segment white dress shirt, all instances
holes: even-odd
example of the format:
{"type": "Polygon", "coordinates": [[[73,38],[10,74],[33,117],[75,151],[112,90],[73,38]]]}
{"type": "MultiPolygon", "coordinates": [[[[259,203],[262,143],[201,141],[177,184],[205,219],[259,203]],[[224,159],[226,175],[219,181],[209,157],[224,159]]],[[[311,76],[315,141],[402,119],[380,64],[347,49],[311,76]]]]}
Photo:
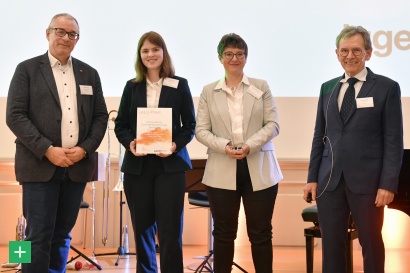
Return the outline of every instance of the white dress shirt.
{"type": "Polygon", "coordinates": [[[53,56],[49,52],[48,54],[50,61],[58,92],[62,114],[61,127],[62,148],[70,148],[74,147],[78,144],[79,128],[77,105],[76,84],[73,69],[71,56],[66,65],[62,66],[60,62],[53,56]]]}
{"type": "Polygon", "coordinates": [[[226,85],[225,78],[222,78],[215,88],[216,89],[220,88],[226,92],[227,96],[227,101],[232,132],[231,141],[231,145],[235,147],[240,147],[244,144],[243,129],[243,96],[244,84],[249,85],[247,76],[245,74],[242,79],[242,80],[236,88],[230,88],[226,85]]]}
{"type": "Polygon", "coordinates": [[[148,77],[147,79],[147,107],[150,108],[158,108],[160,95],[163,83],[163,79],[162,78],[157,82],[153,83],[148,80],[148,77]]]}
{"type": "MultiPolygon", "coordinates": [[[[363,70],[356,75],[354,77],[358,79],[357,83],[354,85],[355,89],[355,98],[356,98],[363,84],[366,80],[367,74],[367,70],[365,67],[363,70]]],[[[349,85],[347,81],[350,77],[348,77],[345,73],[345,77],[339,81],[342,83],[343,83],[340,90],[338,98],[338,103],[339,111],[340,111],[344,96],[346,92],[349,85]]]]}

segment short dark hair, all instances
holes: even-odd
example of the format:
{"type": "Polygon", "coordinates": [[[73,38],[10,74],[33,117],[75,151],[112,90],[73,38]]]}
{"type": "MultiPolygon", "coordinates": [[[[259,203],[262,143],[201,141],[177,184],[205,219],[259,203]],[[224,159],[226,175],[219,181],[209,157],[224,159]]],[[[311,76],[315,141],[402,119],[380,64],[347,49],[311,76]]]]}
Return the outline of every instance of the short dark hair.
{"type": "Polygon", "coordinates": [[[339,48],[340,42],[341,40],[354,36],[354,35],[359,34],[363,37],[365,45],[365,49],[368,50],[368,49],[372,49],[372,44],[369,33],[366,29],[361,26],[346,26],[339,34],[336,39],[336,48],[339,48]]]}
{"type": "Polygon", "coordinates": [[[224,49],[228,47],[232,47],[236,48],[243,49],[246,57],[248,56],[248,47],[245,41],[238,35],[234,33],[231,33],[224,35],[221,39],[218,45],[217,50],[219,56],[222,57],[224,49]]]}
{"type": "Polygon", "coordinates": [[[160,77],[162,78],[169,77],[173,77],[175,74],[175,70],[172,63],[171,58],[168,52],[165,42],[161,36],[161,35],[153,31],[151,31],[142,35],[138,43],[135,66],[136,76],[133,82],[140,82],[145,79],[147,72],[147,67],[143,64],[140,52],[143,44],[147,39],[151,43],[159,47],[163,50],[163,60],[160,71],[160,77]]]}

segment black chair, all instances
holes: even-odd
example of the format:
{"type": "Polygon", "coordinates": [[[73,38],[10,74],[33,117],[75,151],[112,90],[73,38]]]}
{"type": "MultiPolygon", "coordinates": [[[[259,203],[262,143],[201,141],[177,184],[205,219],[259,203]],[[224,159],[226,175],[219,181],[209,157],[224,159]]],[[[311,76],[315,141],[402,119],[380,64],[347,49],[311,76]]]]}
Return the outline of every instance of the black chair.
{"type": "MultiPolygon", "coordinates": [[[[213,250],[213,241],[212,232],[213,222],[212,215],[209,209],[208,216],[209,214],[208,225],[208,247],[209,251],[208,255],[204,256],[203,262],[195,269],[194,273],[207,272],[213,273],[212,261],[212,257],[214,253],[213,250]]],[[[188,193],[188,198],[189,204],[201,207],[209,208],[210,207],[206,192],[204,191],[192,191],[188,193]]],[[[248,272],[233,261],[233,266],[237,267],[240,270],[245,273],[248,272]]]]}
{"type": "Polygon", "coordinates": [[[80,210],[83,209],[85,209],[84,216],[83,236],[83,249],[87,248],[86,247],[87,233],[87,220],[88,210],[92,211],[94,214],[94,211],[92,207],[90,206],[88,202],[84,201],[82,201],[80,205],[80,210]]]}
{"type": "MultiPolygon", "coordinates": [[[[313,222],[314,226],[304,229],[304,235],[306,239],[306,255],[307,273],[313,273],[314,243],[314,238],[321,238],[321,234],[317,210],[317,206],[312,206],[305,208],[302,212],[302,217],[305,222],[313,222]]],[[[348,233],[348,238],[345,243],[347,262],[346,267],[349,273],[353,273],[353,240],[358,238],[358,231],[355,226],[352,218],[350,215],[348,233]]]]}

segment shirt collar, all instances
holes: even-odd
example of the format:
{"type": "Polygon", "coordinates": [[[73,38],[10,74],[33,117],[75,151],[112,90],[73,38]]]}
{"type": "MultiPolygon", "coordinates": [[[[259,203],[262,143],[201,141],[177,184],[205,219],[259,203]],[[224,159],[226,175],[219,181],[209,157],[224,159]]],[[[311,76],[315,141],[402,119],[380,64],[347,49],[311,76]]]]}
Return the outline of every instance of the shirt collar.
{"type": "Polygon", "coordinates": [[[162,77],[159,81],[152,83],[154,82],[152,82],[147,78],[146,77],[147,84],[153,86],[157,85],[158,86],[161,88],[162,88],[163,83],[163,79],[162,77]]]}
{"type": "MultiPolygon", "coordinates": [[[[48,54],[48,55],[50,62],[51,67],[60,66],[61,68],[61,64],[60,61],[53,56],[49,51],[48,54]]],[[[67,66],[70,67],[71,67],[72,63],[72,59],[71,56],[70,56],[67,62],[67,66]]]]}
{"type": "MultiPolygon", "coordinates": [[[[226,86],[225,77],[224,75],[219,81],[215,87],[214,90],[218,90],[221,89],[225,91],[229,91],[230,89],[226,86]]],[[[248,77],[244,74],[242,79],[241,82],[242,83],[246,85],[250,85],[248,77]]]]}
{"type": "MultiPolygon", "coordinates": [[[[365,82],[366,80],[366,79],[368,72],[366,68],[365,66],[365,68],[353,77],[357,78],[360,81],[365,82]]],[[[350,78],[345,72],[345,76],[344,78],[339,81],[343,83],[348,82],[346,81],[350,78]]]]}

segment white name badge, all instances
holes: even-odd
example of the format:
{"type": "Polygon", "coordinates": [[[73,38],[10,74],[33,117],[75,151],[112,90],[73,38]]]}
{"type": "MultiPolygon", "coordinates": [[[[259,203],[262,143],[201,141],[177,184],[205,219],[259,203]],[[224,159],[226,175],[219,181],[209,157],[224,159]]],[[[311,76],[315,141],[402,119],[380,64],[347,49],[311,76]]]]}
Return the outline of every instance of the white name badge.
{"type": "Polygon", "coordinates": [[[80,85],[80,89],[81,95],[93,95],[93,91],[92,86],[86,85],[80,85]]]}
{"type": "Polygon", "coordinates": [[[253,96],[257,99],[259,99],[263,94],[263,92],[254,86],[252,85],[250,85],[247,91],[247,92],[253,96]]]}
{"type": "Polygon", "coordinates": [[[356,98],[357,109],[358,108],[367,108],[374,107],[373,97],[366,97],[364,98],[356,98]]]}
{"type": "Polygon", "coordinates": [[[176,89],[178,86],[179,80],[174,79],[170,78],[165,78],[163,82],[163,85],[171,87],[176,89]]]}

